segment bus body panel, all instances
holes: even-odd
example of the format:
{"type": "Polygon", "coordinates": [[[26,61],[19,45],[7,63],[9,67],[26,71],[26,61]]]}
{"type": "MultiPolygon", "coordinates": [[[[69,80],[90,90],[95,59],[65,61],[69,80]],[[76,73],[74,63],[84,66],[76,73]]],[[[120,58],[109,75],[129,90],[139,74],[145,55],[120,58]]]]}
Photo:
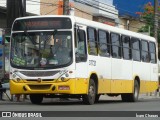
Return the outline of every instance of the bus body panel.
{"type": "Polygon", "coordinates": [[[133,86],[132,71],[132,61],[124,60],[120,59],[116,59],[112,58],[112,76],[111,89],[111,93],[132,93],[133,91],[133,86]]]}

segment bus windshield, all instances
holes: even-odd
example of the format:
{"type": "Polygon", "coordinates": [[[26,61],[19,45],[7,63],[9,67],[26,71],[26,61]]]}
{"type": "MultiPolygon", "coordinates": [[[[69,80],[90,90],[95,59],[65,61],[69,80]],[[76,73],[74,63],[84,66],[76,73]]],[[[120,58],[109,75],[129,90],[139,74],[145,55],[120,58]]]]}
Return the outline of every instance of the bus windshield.
{"type": "Polygon", "coordinates": [[[51,69],[57,67],[63,67],[68,65],[71,64],[72,60],[72,38],[71,31],[60,31],[54,30],[56,31],[45,31],[25,32],[20,32],[14,33],[12,34],[11,53],[11,65],[15,67],[29,69],[33,69],[38,68],[36,69],[48,68],[46,69],[50,68],[51,69]]]}

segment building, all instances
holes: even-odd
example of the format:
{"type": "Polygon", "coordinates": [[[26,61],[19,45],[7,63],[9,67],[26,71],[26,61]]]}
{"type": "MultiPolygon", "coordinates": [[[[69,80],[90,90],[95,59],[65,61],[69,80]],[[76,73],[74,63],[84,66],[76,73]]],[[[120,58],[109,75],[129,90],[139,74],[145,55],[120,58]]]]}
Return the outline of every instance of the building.
{"type": "MultiPolygon", "coordinates": [[[[133,17],[132,16],[128,16],[124,15],[125,16],[119,16],[119,27],[123,29],[126,29],[131,31],[138,32],[139,28],[140,28],[145,25],[145,23],[139,20],[141,19],[133,17]]],[[[148,33],[147,34],[148,36],[148,33]]]]}
{"type": "MultiPolygon", "coordinates": [[[[68,4],[70,5],[69,14],[73,15],[87,19],[96,21],[101,22],[105,24],[108,24],[113,26],[117,25],[118,21],[118,11],[113,4],[113,0],[73,0],[69,0],[70,3],[68,4]]],[[[35,1],[26,0],[26,7],[27,15],[59,15],[63,14],[63,0],[33,0],[35,1]]],[[[7,11],[6,6],[6,1],[8,0],[4,0],[0,1],[0,28],[6,28],[7,25],[6,20],[7,19],[6,15],[7,11]]]]}
{"type": "MultiPolygon", "coordinates": [[[[70,5],[69,11],[68,11],[70,15],[72,15],[80,17],[87,19],[96,21],[115,26],[117,24],[118,20],[118,11],[113,4],[113,0],[78,0],[70,0],[69,3],[69,7],[70,5]]],[[[40,14],[43,15],[62,15],[63,13],[63,0],[41,0],[40,2],[46,4],[41,4],[40,7],[40,14]]]]}

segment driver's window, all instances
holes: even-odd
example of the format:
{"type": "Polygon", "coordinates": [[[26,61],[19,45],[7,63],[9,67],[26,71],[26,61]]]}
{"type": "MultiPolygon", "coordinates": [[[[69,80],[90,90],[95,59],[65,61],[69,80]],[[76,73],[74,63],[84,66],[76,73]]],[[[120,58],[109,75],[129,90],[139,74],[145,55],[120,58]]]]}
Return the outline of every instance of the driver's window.
{"type": "Polygon", "coordinates": [[[79,57],[80,61],[86,61],[86,53],[87,55],[86,48],[86,38],[85,31],[83,30],[78,29],[77,32],[77,49],[76,54],[77,52],[77,57],[79,57]]]}

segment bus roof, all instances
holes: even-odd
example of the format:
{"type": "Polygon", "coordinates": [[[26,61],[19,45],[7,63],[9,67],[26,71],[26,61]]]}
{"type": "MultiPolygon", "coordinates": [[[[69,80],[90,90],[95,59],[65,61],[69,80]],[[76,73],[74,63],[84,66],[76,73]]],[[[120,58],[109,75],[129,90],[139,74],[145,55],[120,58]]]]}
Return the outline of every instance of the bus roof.
{"type": "Polygon", "coordinates": [[[78,17],[65,15],[43,15],[41,16],[36,16],[22,17],[15,19],[18,20],[23,19],[38,18],[57,17],[67,17],[71,18],[71,20],[82,25],[84,25],[100,29],[109,31],[110,32],[118,33],[120,34],[127,35],[129,36],[138,38],[151,41],[156,42],[155,38],[150,36],[139,33],[134,32],[120,28],[116,27],[101,23],[93,21],[78,17]]]}

